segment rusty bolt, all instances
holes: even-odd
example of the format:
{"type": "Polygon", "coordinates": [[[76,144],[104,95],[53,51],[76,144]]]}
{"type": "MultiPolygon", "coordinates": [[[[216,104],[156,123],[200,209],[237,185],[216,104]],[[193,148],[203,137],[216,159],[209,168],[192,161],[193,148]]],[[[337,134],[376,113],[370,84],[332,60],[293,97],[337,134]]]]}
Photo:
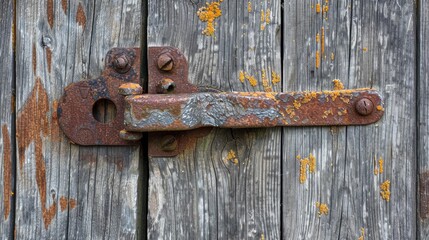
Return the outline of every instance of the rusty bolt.
{"type": "Polygon", "coordinates": [[[158,63],[157,61],[158,66],[158,70],[159,69],[163,71],[171,71],[173,69],[174,65],[174,61],[172,57],[170,55],[166,54],[163,54],[158,57],[158,63]]]}
{"type": "Polygon", "coordinates": [[[355,108],[360,115],[366,116],[372,113],[374,109],[374,105],[372,101],[370,99],[366,98],[363,98],[356,102],[355,108]]]}
{"type": "Polygon", "coordinates": [[[144,93],[142,88],[139,84],[133,83],[124,83],[126,84],[122,84],[119,88],[119,94],[124,96],[137,95],[144,93]]]}
{"type": "Polygon", "coordinates": [[[171,135],[166,135],[162,137],[161,142],[161,148],[162,150],[167,152],[171,152],[177,149],[178,143],[178,142],[175,136],[171,135]]]}
{"type": "Polygon", "coordinates": [[[162,94],[173,92],[176,86],[173,80],[168,78],[165,78],[158,84],[156,89],[157,93],[162,94]]]}
{"type": "Polygon", "coordinates": [[[113,66],[116,71],[120,73],[125,73],[129,71],[131,67],[130,61],[129,61],[128,57],[124,55],[119,55],[121,56],[117,56],[113,61],[113,66]]]}

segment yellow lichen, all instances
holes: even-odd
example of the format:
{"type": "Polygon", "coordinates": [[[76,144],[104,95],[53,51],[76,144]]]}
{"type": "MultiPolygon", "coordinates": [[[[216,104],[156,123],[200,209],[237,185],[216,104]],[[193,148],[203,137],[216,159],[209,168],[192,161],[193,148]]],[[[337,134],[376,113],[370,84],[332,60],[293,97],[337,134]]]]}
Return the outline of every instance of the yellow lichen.
{"type": "Polygon", "coordinates": [[[384,108],[380,105],[379,105],[375,108],[379,111],[384,111],[384,108]]]}
{"type": "Polygon", "coordinates": [[[249,13],[252,12],[252,4],[249,0],[247,7],[247,9],[249,13]]]}
{"type": "Polygon", "coordinates": [[[326,13],[329,11],[329,6],[328,5],[324,5],[323,8],[323,12],[326,13]]]}
{"type": "Polygon", "coordinates": [[[272,89],[270,85],[269,87],[269,84],[268,80],[266,76],[266,71],[264,70],[262,70],[262,81],[263,87],[265,92],[272,92],[272,89]]]}
{"type": "Polygon", "coordinates": [[[294,106],[288,105],[286,108],[286,113],[290,116],[288,117],[292,119],[296,114],[295,115],[295,110],[294,106]]]}
{"type": "Polygon", "coordinates": [[[379,172],[381,175],[384,171],[384,166],[383,168],[384,162],[384,161],[382,157],[380,157],[378,161],[379,165],[379,172]]]}
{"type": "Polygon", "coordinates": [[[364,51],[362,52],[367,52],[368,50],[367,46],[366,48],[365,46],[362,50],[364,51]]]}
{"type": "Polygon", "coordinates": [[[276,84],[280,82],[281,80],[281,79],[280,75],[273,71],[271,73],[272,82],[271,80],[272,84],[276,84]]]}
{"type": "Polygon", "coordinates": [[[333,115],[333,112],[331,108],[328,110],[324,111],[324,115],[323,113],[322,118],[326,119],[329,115],[333,115]]]}
{"type": "Polygon", "coordinates": [[[318,3],[316,5],[316,13],[320,13],[321,11],[321,5],[322,4],[318,3]]]}
{"type": "Polygon", "coordinates": [[[387,180],[381,184],[380,187],[380,194],[383,200],[388,201],[390,201],[390,193],[391,195],[390,188],[390,182],[391,181],[387,180]]]}
{"type": "Polygon", "coordinates": [[[301,106],[301,105],[300,101],[296,100],[294,100],[293,104],[295,108],[295,109],[299,109],[301,106]]]}
{"type": "Polygon", "coordinates": [[[240,71],[239,76],[239,78],[240,82],[244,83],[245,79],[245,72],[244,71],[240,71]]]}
{"type": "Polygon", "coordinates": [[[338,111],[337,115],[338,114],[340,116],[346,115],[347,113],[347,109],[343,108],[339,108],[338,111]]]}
{"type": "Polygon", "coordinates": [[[271,20],[271,13],[270,9],[267,9],[266,12],[265,16],[265,20],[266,24],[270,24],[271,20]]]}
{"type": "Polygon", "coordinates": [[[217,2],[206,3],[206,6],[200,8],[197,12],[197,14],[199,18],[202,22],[207,22],[207,26],[206,27],[202,32],[203,35],[210,36],[214,36],[215,30],[215,23],[214,21],[222,15],[222,12],[220,8],[220,3],[224,0],[220,0],[217,2]]]}
{"type": "Polygon", "coordinates": [[[338,90],[342,90],[344,89],[344,85],[342,83],[339,79],[334,79],[333,82],[334,86],[333,90],[335,91],[338,90]]]}
{"type": "Polygon", "coordinates": [[[333,53],[331,53],[331,61],[334,61],[335,57],[335,54],[333,53]]]}
{"type": "Polygon", "coordinates": [[[318,32],[316,35],[316,42],[319,43],[320,41],[320,35],[318,32]]]}
{"type": "Polygon", "coordinates": [[[260,240],[265,240],[264,234],[261,234],[261,236],[260,240]]]}
{"type": "Polygon", "coordinates": [[[239,163],[237,156],[236,158],[236,154],[234,150],[230,150],[227,155],[227,156],[224,161],[226,163],[230,161],[236,165],[238,164],[238,161],[239,163]]]}
{"type": "Polygon", "coordinates": [[[357,239],[360,240],[364,240],[364,236],[365,232],[364,228],[361,228],[361,236],[357,239]]]}
{"type": "Polygon", "coordinates": [[[316,169],[316,158],[310,153],[309,157],[308,158],[304,158],[302,159],[300,155],[297,155],[296,159],[300,161],[300,183],[302,184],[306,181],[307,177],[307,168],[308,166],[309,173],[314,173],[316,169]]]}
{"type": "Polygon", "coordinates": [[[245,78],[246,76],[246,78],[249,82],[252,87],[258,86],[257,85],[257,81],[255,77],[248,74],[246,74],[245,78]]]}
{"type": "Polygon", "coordinates": [[[322,203],[318,202],[316,202],[316,207],[318,210],[318,216],[320,217],[322,215],[327,215],[329,211],[329,209],[327,205],[327,204],[322,203]]]}
{"type": "Polygon", "coordinates": [[[377,167],[375,167],[374,170],[374,175],[378,175],[379,172],[377,167]]]}

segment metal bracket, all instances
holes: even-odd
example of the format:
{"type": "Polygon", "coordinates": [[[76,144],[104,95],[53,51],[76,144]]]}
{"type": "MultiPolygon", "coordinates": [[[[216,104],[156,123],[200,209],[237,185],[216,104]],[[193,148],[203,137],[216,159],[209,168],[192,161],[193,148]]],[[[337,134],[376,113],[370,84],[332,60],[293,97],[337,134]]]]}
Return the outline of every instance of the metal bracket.
{"type": "Polygon", "coordinates": [[[288,92],[284,93],[270,92],[201,92],[198,87],[188,82],[188,63],[181,52],[171,47],[150,47],[148,65],[149,75],[147,94],[142,94],[143,90],[139,84],[140,49],[114,48],[106,56],[106,67],[100,78],[74,83],[67,87],[58,107],[58,117],[61,128],[73,143],[84,145],[131,145],[138,144],[143,132],[149,132],[149,156],[174,156],[195,143],[196,139],[209,133],[212,127],[231,128],[269,127],[280,126],[320,126],[343,125],[363,125],[373,123],[379,120],[383,114],[382,99],[376,91],[369,89],[361,89],[315,92],[288,92]],[[92,114],[93,105],[100,99],[109,99],[116,105],[118,115],[111,123],[97,123],[92,114]]]}

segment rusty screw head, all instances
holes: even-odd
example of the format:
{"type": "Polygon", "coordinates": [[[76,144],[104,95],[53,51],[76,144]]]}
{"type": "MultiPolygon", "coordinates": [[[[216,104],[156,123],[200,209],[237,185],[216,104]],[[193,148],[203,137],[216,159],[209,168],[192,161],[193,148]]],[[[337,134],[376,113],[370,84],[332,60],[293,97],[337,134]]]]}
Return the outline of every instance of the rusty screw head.
{"type": "Polygon", "coordinates": [[[366,98],[363,98],[356,102],[355,108],[360,115],[366,116],[372,113],[374,109],[374,105],[372,101],[370,99],[366,98]]]}
{"type": "Polygon", "coordinates": [[[176,86],[176,85],[173,80],[168,78],[164,78],[158,85],[156,91],[157,89],[157,93],[162,94],[173,92],[176,86]]]}
{"type": "Polygon", "coordinates": [[[116,71],[120,73],[125,73],[129,71],[131,67],[131,64],[127,56],[123,55],[119,55],[121,56],[117,56],[113,61],[113,66],[116,71]]]}
{"type": "Polygon", "coordinates": [[[161,140],[161,148],[162,150],[167,152],[171,152],[177,149],[178,143],[178,142],[175,136],[171,135],[165,135],[161,140]]]}
{"type": "Polygon", "coordinates": [[[174,65],[174,61],[172,57],[170,55],[166,54],[163,54],[158,57],[158,63],[157,61],[158,69],[159,69],[163,71],[171,71],[173,69],[174,65]]]}

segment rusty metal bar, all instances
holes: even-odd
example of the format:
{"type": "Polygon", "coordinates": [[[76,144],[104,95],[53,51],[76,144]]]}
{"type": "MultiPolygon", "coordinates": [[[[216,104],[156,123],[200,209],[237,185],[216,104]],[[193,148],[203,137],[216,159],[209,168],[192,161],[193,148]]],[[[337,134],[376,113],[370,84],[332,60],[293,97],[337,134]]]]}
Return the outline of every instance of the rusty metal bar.
{"type": "Polygon", "coordinates": [[[376,122],[382,117],[384,111],[380,96],[376,91],[368,89],[329,91],[317,92],[288,92],[284,93],[268,92],[240,92],[206,93],[153,94],[126,96],[125,101],[125,111],[124,116],[125,130],[135,132],[174,131],[189,130],[204,127],[237,128],[250,128],[284,126],[316,126],[349,125],[364,125],[376,122]]]}

